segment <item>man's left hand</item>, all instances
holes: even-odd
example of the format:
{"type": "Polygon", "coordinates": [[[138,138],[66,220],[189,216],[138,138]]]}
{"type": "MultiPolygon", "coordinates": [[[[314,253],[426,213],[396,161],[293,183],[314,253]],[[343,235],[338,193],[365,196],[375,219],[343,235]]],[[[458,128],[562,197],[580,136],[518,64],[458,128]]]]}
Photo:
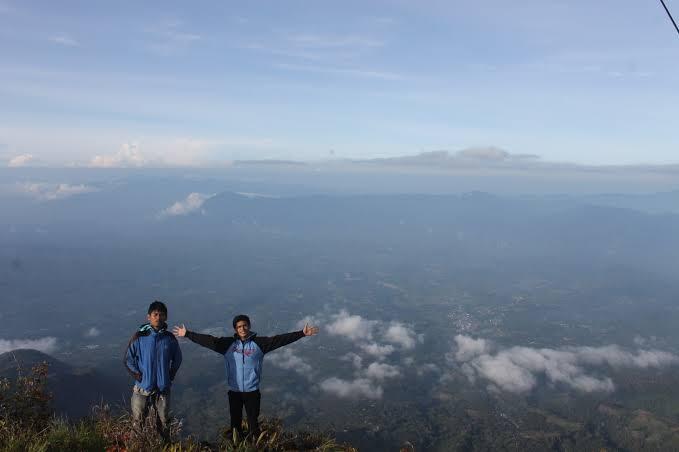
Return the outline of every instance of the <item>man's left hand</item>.
{"type": "Polygon", "coordinates": [[[304,327],[303,332],[305,336],[312,336],[318,333],[319,332],[319,328],[314,326],[309,326],[308,322],[304,327]]]}

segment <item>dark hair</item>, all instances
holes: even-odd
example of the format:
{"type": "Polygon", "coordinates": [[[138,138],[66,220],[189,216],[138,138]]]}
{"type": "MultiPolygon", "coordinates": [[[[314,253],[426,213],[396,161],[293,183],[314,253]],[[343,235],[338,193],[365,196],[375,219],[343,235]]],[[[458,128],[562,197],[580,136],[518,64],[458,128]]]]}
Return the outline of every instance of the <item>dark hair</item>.
{"type": "Polygon", "coordinates": [[[249,327],[251,323],[249,318],[247,315],[241,314],[234,317],[233,320],[232,325],[233,323],[233,328],[235,329],[238,322],[241,321],[246,321],[249,327]]]}
{"type": "Polygon", "coordinates": [[[167,308],[166,306],[163,302],[156,300],[150,304],[148,309],[148,313],[149,315],[154,311],[158,311],[167,315],[167,308]]]}

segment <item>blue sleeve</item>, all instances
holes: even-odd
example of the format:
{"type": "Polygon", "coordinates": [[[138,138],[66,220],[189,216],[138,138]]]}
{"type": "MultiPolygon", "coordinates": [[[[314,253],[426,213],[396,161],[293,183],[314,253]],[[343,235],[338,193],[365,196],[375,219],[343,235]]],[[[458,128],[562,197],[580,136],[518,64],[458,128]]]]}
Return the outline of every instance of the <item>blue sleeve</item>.
{"type": "Polygon", "coordinates": [[[126,368],[131,375],[137,380],[141,380],[141,372],[138,365],[139,353],[139,343],[137,338],[129,343],[126,351],[125,364],[126,368]]]}
{"type": "Polygon", "coordinates": [[[173,341],[174,348],[173,346],[172,361],[170,371],[170,379],[173,380],[182,363],[182,354],[181,349],[176,338],[173,341]]]}

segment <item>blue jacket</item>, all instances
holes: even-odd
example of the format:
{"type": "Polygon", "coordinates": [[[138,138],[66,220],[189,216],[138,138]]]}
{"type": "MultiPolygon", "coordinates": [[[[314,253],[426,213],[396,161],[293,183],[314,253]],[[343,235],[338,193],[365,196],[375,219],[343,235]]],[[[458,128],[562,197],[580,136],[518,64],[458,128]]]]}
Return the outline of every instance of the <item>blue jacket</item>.
{"type": "Polygon", "coordinates": [[[136,380],[135,385],[147,392],[158,391],[162,392],[170,388],[173,380],[182,362],[182,354],[177,340],[172,333],[166,331],[166,326],[156,331],[148,324],[143,324],[131,338],[125,353],[125,365],[128,371],[136,380]]]}
{"type": "Polygon", "coordinates": [[[278,348],[296,341],[304,337],[304,333],[300,331],[269,337],[258,337],[256,333],[252,333],[243,341],[236,334],[232,337],[219,337],[187,331],[186,337],[198,344],[224,355],[227,381],[230,390],[236,392],[249,392],[258,390],[262,373],[263,358],[265,354],[278,348]]]}

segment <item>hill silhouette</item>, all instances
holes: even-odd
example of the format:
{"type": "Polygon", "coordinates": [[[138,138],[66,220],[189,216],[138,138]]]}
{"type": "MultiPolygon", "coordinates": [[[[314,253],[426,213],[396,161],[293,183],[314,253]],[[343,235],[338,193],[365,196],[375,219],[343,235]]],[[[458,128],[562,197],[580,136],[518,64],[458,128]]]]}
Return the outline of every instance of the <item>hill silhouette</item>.
{"type": "Polygon", "coordinates": [[[73,419],[78,419],[89,414],[92,407],[104,400],[108,402],[123,401],[123,397],[129,396],[129,385],[125,379],[113,378],[102,374],[94,369],[84,368],[77,368],[44,353],[33,349],[19,349],[0,354],[0,378],[14,379],[19,375],[29,373],[33,367],[42,363],[47,363],[49,371],[47,379],[48,389],[52,394],[53,407],[57,415],[64,415],[73,419]]]}

